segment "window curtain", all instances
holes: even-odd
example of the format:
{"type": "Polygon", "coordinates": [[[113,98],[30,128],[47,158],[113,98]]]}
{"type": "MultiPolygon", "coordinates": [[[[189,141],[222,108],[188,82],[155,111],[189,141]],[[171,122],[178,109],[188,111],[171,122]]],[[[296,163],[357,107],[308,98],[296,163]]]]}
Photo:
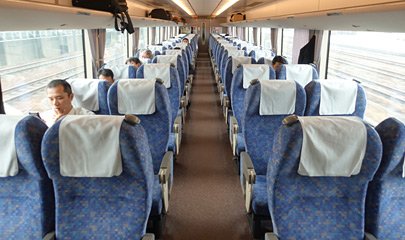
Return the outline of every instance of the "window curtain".
{"type": "Polygon", "coordinates": [[[319,30],[314,30],[310,31],[310,37],[314,36],[316,37],[314,55],[314,64],[316,64],[318,72],[319,72],[319,68],[321,60],[321,49],[323,37],[323,31],[319,30]]]}
{"type": "Polygon", "coordinates": [[[271,39],[271,47],[274,53],[277,54],[279,52],[281,52],[277,49],[278,43],[278,29],[276,28],[271,28],[271,37],[270,35],[271,39]]]}
{"type": "Polygon", "coordinates": [[[3,97],[1,83],[1,76],[0,78],[0,114],[5,114],[4,104],[3,101],[3,97]]]}
{"type": "Polygon", "coordinates": [[[147,45],[154,45],[155,43],[156,31],[156,27],[153,27],[149,28],[149,44],[147,45]]]}
{"type": "Polygon", "coordinates": [[[293,64],[297,64],[298,62],[299,55],[300,51],[301,48],[307,44],[310,38],[309,35],[309,30],[303,29],[295,29],[294,34],[293,42],[292,61],[293,64]]]}
{"type": "Polygon", "coordinates": [[[132,51],[132,55],[135,56],[139,48],[140,29],[141,28],[134,28],[134,33],[132,35],[133,40],[132,51]]]}
{"type": "Polygon", "coordinates": [[[258,44],[259,46],[258,41],[258,29],[259,28],[255,27],[253,29],[253,44],[257,46],[258,44]]]}
{"type": "Polygon", "coordinates": [[[97,73],[100,68],[104,63],[104,56],[106,41],[106,29],[89,29],[88,31],[90,46],[92,57],[92,63],[93,77],[97,79],[97,73]]]}

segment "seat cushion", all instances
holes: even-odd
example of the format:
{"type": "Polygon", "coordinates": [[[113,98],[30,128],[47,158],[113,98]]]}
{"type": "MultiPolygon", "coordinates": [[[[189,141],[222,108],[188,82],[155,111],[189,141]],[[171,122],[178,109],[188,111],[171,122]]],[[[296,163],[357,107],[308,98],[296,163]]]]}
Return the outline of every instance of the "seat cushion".
{"type": "Polygon", "coordinates": [[[175,141],[176,143],[175,139],[175,135],[174,133],[170,133],[168,145],[168,149],[169,151],[173,151],[173,153],[176,153],[176,148],[175,141]]]}
{"type": "Polygon", "coordinates": [[[256,178],[256,182],[254,186],[252,197],[252,207],[253,211],[256,215],[265,216],[270,216],[268,205],[268,200],[266,182],[266,176],[264,175],[257,175],[256,178]]]}
{"type": "Polygon", "coordinates": [[[151,216],[156,216],[161,214],[162,212],[163,205],[162,201],[161,188],[159,181],[159,177],[160,176],[156,175],[154,177],[154,183],[153,190],[152,201],[151,216]]]}

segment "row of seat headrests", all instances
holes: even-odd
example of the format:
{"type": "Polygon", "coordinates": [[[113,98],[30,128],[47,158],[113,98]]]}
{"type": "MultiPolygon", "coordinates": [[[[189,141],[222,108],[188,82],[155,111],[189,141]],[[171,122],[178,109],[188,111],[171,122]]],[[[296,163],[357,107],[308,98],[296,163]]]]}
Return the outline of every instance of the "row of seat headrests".
{"type": "MultiPolygon", "coordinates": [[[[314,177],[324,176],[341,177],[347,177],[359,174],[367,145],[367,132],[365,123],[357,117],[297,117],[291,116],[283,120],[287,126],[299,121],[302,129],[303,139],[300,156],[300,161],[297,171],[299,175],[314,177]]],[[[60,174],[67,177],[108,177],[119,176],[122,172],[121,148],[119,144],[121,126],[125,116],[94,116],[67,115],[58,123],[50,128],[58,128],[59,138],[60,174]]],[[[18,163],[15,140],[17,126],[25,116],[12,116],[0,115],[0,131],[2,142],[0,146],[0,177],[14,176],[18,174],[18,163]]],[[[404,172],[403,176],[405,177],[405,164],[403,164],[404,172]]]]}

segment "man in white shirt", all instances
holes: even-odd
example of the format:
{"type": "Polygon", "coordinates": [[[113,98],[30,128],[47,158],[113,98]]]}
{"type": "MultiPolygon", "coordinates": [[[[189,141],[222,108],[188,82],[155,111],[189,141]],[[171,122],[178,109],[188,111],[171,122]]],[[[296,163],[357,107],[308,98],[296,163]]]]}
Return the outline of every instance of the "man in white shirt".
{"type": "Polygon", "coordinates": [[[66,115],[94,115],[94,113],[86,109],[79,107],[73,108],[72,102],[74,95],[70,85],[67,81],[58,79],[56,80],[52,80],[47,86],[47,95],[50,102],[52,106],[52,109],[42,113],[40,113],[40,117],[44,120],[48,127],[52,126],[57,120],[66,115]]]}

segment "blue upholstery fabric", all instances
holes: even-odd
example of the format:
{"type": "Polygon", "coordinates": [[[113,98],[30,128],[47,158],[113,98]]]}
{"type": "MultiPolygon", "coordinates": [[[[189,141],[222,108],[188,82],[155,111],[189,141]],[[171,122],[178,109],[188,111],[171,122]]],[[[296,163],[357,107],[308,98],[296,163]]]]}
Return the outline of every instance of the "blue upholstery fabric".
{"type": "MultiPolygon", "coordinates": [[[[284,79],[285,81],[286,77],[286,68],[284,64],[283,64],[279,72],[276,73],[277,77],[277,79],[284,79]]],[[[313,70],[313,80],[318,79],[319,79],[319,76],[317,71],[314,67],[313,70]]]]}
{"type": "Polygon", "coordinates": [[[136,78],[136,76],[137,68],[131,65],[129,65],[128,68],[128,78],[136,78]]]}
{"type": "Polygon", "coordinates": [[[364,160],[359,174],[351,177],[310,177],[298,175],[297,171],[300,159],[300,155],[303,138],[302,129],[300,123],[296,123],[291,126],[281,126],[274,142],[273,149],[268,165],[267,178],[268,201],[274,230],[281,240],[286,239],[298,239],[302,240],[317,239],[349,239],[364,240],[364,224],[365,200],[368,183],[373,177],[380,163],[381,155],[381,141],[373,128],[366,124],[367,134],[367,145],[364,160]]]}
{"type": "Polygon", "coordinates": [[[103,115],[108,115],[109,113],[107,99],[107,93],[110,86],[107,81],[100,81],[98,85],[98,93],[99,107],[99,111],[95,112],[96,114],[103,115]]]}
{"type": "Polygon", "coordinates": [[[266,176],[267,175],[258,175],[256,179],[256,183],[254,184],[254,188],[252,196],[252,208],[253,212],[257,215],[264,216],[270,216],[268,205],[267,187],[266,176]]]}
{"type": "MultiPolygon", "coordinates": [[[[48,177],[42,162],[41,151],[41,142],[44,134],[47,128],[45,124],[37,118],[32,116],[27,116],[18,123],[15,130],[15,140],[19,171],[16,176],[0,178],[0,239],[22,240],[41,239],[49,232],[53,232],[55,225],[54,219],[55,217],[53,188],[51,180],[48,177]]],[[[2,138],[10,138],[10,136],[0,136],[2,138]]]]}
{"type": "MultiPolygon", "coordinates": [[[[275,137],[279,128],[282,124],[282,120],[288,115],[260,115],[259,112],[260,105],[261,85],[260,83],[256,83],[248,88],[244,106],[245,110],[244,117],[242,121],[243,130],[246,146],[246,150],[249,154],[253,162],[255,169],[257,175],[266,175],[267,169],[267,164],[271,156],[273,144],[273,140],[275,137]]],[[[296,82],[296,101],[294,114],[300,116],[304,114],[306,99],[304,89],[296,82]]]]}
{"type": "Polygon", "coordinates": [[[237,136],[237,144],[236,149],[238,157],[242,151],[245,151],[245,139],[243,133],[238,133],[237,136]]]}
{"type": "Polygon", "coordinates": [[[381,139],[383,146],[383,154],[380,166],[372,182],[370,182],[368,189],[366,203],[366,231],[371,233],[379,239],[399,240],[404,238],[405,234],[405,182],[402,176],[402,168],[404,163],[405,139],[405,127],[403,123],[394,118],[388,118],[378,125],[376,129],[381,139]]]}
{"type": "Polygon", "coordinates": [[[56,239],[139,239],[145,234],[147,222],[152,204],[152,194],[154,185],[152,161],[146,133],[140,124],[134,126],[126,122],[122,123],[119,136],[122,159],[123,171],[120,176],[104,178],[66,177],[60,176],[59,153],[59,129],[61,121],[57,121],[46,133],[42,145],[42,153],[46,169],[54,184],[56,199],[56,239]]]}
{"type": "MultiPolygon", "coordinates": [[[[155,89],[156,112],[150,115],[137,115],[141,120],[141,124],[144,128],[147,134],[149,143],[150,151],[151,151],[154,169],[155,174],[158,174],[162,159],[167,150],[169,139],[170,130],[171,116],[170,102],[167,90],[163,84],[156,82],[155,89]]],[[[108,95],[109,110],[111,115],[120,115],[118,111],[117,84],[116,81],[110,88],[108,95]]]]}
{"type": "MultiPolygon", "coordinates": [[[[307,107],[305,111],[305,115],[308,116],[319,116],[319,112],[321,91],[321,85],[319,81],[315,80],[313,80],[305,86],[305,90],[307,95],[307,107]]],[[[363,88],[359,83],[358,85],[357,96],[356,100],[355,111],[351,116],[357,116],[361,118],[364,118],[364,114],[366,107],[366,96],[365,92],[363,88]]]]}
{"type": "MultiPolygon", "coordinates": [[[[171,87],[167,89],[169,97],[171,108],[171,114],[172,118],[171,125],[172,127],[174,125],[174,121],[177,115],[178,111],[180,107],[180,100],[181,96],[180,83],[179,76],[177,71],[174,67],[170,67],[170,79],[171,87]]],[[[144,67],[143,65],[138,69],[137,76],[139,78],[145,78],[144,73],[144,67]]],[[[148,78],[148,76],[145,77],[148,78]]]]}
{"type": "MultiPolygon", "coordinates": [[[[245,97],[246,89],[243,88],[243,66],[241,66],[236,69],[232,80],[231,87],[231,93],[230,97],[231,101],[231,105],[234,115],[238,122],[239,128],[242,132],[243,127],[242,124],[242,120],[244,113],[244,101],[245,97]]],[[[269,79],[275,79],[275,73],[272,67],[270,65],[269,67],[270,71],[269,72],[269,79]]]]}
{"type": "Polygon", "coordinates": [[[156,175],[154,177],[153,190],[152,205],[151,214],[149,215],[154,216],[156,216],[162,213],[163,208],[162,195],[161,186],[159,182],[159,177],[160,176],[156,175]]]}

